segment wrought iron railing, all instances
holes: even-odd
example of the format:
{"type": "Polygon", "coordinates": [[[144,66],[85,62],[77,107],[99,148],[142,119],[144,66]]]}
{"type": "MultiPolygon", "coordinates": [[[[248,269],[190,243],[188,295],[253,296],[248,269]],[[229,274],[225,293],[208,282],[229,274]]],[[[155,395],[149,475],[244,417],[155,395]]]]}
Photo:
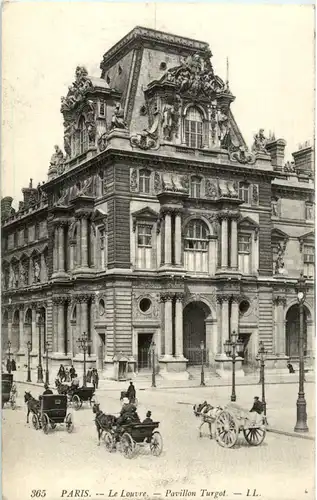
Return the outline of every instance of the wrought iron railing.
{"type": "Polygon", "coordinates": [[[192,348],[185,347],[184,350],[184,354],[185,358],[188,360],[188,365],[190,366],[197,365],[201,365],[202,361],[202,355],[203,357],[203,361],[204,365],[208,365],[209,363],[209,351],[210,350],[206,349],[201,350],[201,348],[191,347],[192,348]]]}

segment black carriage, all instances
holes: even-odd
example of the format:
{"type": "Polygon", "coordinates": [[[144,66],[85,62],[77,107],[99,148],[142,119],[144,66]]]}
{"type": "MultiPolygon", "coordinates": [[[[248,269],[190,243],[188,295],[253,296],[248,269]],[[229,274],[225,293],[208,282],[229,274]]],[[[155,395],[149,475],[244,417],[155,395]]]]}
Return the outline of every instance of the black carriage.
{"type": "Polygon", "coordinates": [[[14,411],[15,408],[16,410],[16,404],[17,392],[16,387],[13,380],[13,374],[2,374],[2,408],[4,408],[4,405],[8,403],[14,411]]]}
{"type": "Polygon", "coordinates": [[[104,438],[106,449],[110,452],[114,451],[118,443],[118,449],[121,451],[125,458],[132,458],[137,451],[138,447],[149,446],[152,455],[158,456],[162,453],[163,447],[163,440],[160,432],[156,430],[159,426],[159,422],[153,422],[149,423],[131,423],[123,425],[116,429],[113,428],[105,433],[104,438]]]}
{"type": "Polygon", "coordinates": [[[67,413],[67,395],[43,395],[41,398],[41,405],[39,414],[33,414],[32,419],[33,426],[37,429],[42,428],[45,434],[48,434],[50,428],[55,429],[58,424],[65,424],[67,432],[71,433],[74,427],[71,413],[67,413]]]}
{"type": "Polygon", "coordinates": [[[71,403],[75,410],[79,410],[82,406],[83,402],[89,402],[90,406],[93,397],[95,393],[95,391],[94,387],[80,387],[82,388],[74,389],[70,389],[67,395],[68,395],[69,401],[71,403]]]}
{"type": "MultiPolygon", "coordinates": [[[[128,398],[130,400],[128,396],[128,393],[125,391],[121,391],[120,396],[120,400],[121,404],[124,398],[128,398]]],[[[137,408],[138,404],[138,400],[139,399],[135,398],[130,402],[133,403],[137,408]]]]}

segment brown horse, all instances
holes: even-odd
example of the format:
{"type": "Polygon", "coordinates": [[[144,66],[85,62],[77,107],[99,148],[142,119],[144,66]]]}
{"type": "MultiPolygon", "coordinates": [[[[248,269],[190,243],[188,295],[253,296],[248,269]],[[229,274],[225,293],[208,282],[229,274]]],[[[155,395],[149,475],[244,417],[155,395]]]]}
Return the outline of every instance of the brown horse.
{"type": "Polygon", "coordinates": [[[112,428],[116,423],[117,419],[115,416],[111,415],[104,414],[100,409],[100,405],[98,403],[94,403],[92,408],[93,412],[95,415],[95,424],[97,429],[98,437],[98,447],[100,444],[100,439],[102,435],[103,432],[110,431],[112,428]]]}
{"type": "Polygon", "coordinates": [[[38,415],[40,408],[40,401],[35,399],[31,394],[30,392],[25,391],[24,400],[27,405],[28,412],[27,413],[27,423],[29,423],[29,416],[30,412],[34,414],[38,415]]]}

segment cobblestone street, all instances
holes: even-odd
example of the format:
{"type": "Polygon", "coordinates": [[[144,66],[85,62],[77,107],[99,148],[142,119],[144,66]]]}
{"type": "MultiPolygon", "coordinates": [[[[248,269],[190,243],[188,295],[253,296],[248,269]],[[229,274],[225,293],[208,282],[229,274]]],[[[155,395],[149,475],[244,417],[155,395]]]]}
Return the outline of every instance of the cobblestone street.
{"type": "MultiPolygon", "coordinates": [[[[46,489],[46,498],[52,500],[70,494],[73,489],[89,490],[90,498],[107,498],[111,489],[123,498],[134,492],[138,493],[134,498],[140,498],[143,491],[151,499],[156,492],[167,498],[178,492],[185,496],[191,496],[202,497],[202,489],[225,494],[227,498],[247,498],[255,492],[265,499],[313,499],[314,441],[268,433],[262,445],[258,447],[250,447],[241,436],[236,447],[229,449],[223,448],[206,436],[198,437],[199,420],[194,417],[190,404],[206,399],[220,403],[227,403],[230,395],[230,387],[188,389],[150,390],[138,391],[139,404],[138,412],[142,420],[147,410],[151,408],[153,419],[161,422],[160,429],[164,442],[163,454],[157,458],[144,448],[131,460],[126,460],[119,452],[109,454],[102,443],[98,448],[93,414],[87,403],[78,411],[73,411],[75,427],[73,434],[68,434],[63,425],[46,435],[41,431],[35,431],[30,423],[26,425],[26,412],[23,396],[25,390],[31,390],[35,397],[43,391],[37,387],[19,384],[18,410],[14,411],[8,408],[3,411],[3,495],[8,500],[31,498],[32,490],[46,489]],[[299,463],[301,477],[299,481],[299,463]]],[[[295,425],[295,408],[297,385],[283,385],[267,386],[268,417],[277,425],[279,418],[288,419],[290,430],[295,425]]],[[[107,413],[116,413],[120,411],[119,390],[98,391],[97,398],[102,410],[107,413]]],[[[237,403],[248,408],[258,388],[244,386],[237,389],[237,403]]],[[[307,387],[309,423],[313,415],[313,384],[307,387]]]]}

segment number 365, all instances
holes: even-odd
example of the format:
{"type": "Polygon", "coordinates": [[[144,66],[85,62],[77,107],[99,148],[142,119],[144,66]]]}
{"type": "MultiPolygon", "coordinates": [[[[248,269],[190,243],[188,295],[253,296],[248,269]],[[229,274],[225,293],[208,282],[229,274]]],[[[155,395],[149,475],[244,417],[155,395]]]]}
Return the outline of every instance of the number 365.
{"type": "Polygon", "coordinates": [[[31,494],[31,498],[33,498],[37,497],[37,498],[41,497],[45,497],[46,495],[46,490],[32,490],[31,494]]]}

